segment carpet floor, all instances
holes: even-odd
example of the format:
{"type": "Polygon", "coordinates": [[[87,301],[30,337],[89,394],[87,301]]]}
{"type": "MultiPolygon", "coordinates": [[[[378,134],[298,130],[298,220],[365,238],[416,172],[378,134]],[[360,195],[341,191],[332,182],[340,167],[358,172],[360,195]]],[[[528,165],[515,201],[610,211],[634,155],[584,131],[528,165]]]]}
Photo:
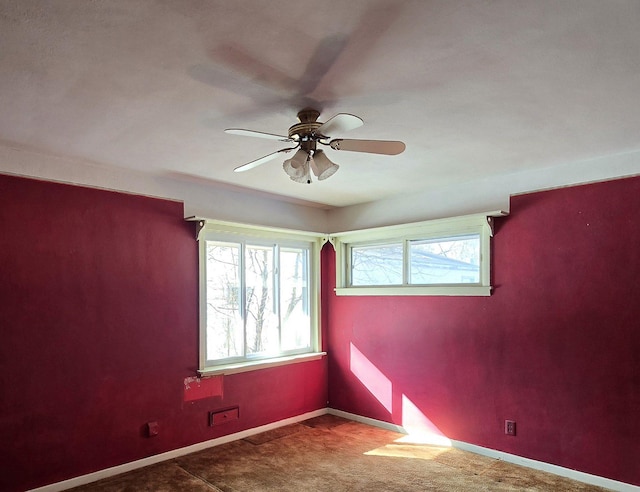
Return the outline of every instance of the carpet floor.
{"type": "Polygon", "coordinates": [[[604,491],[604,489],[554,475],[452,448],[407,443],[404,435],[330,415],[325,415],[293,424],[86,485],[72,489],[77,492],[180,491],[256,492],[265,491],[303,492],[312,491],[350,492],[355,491],[521,491],[604,491]]]}

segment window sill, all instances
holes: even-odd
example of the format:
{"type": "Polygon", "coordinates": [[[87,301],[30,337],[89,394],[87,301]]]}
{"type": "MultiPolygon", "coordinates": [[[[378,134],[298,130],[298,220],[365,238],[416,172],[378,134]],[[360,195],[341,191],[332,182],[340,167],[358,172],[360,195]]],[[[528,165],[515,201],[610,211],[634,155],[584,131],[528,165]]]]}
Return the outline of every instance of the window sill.
{"type": "Polygon", "coordinates": [[[326,352],[316,352],[268,359],[263,359],[254,361],[229,364],[206,368],[198,370],[198,375],[202,377],[221,375],[227,375],[257,370],[315,360],[319,359],[327,355],[326,352]]]}
{"type": "Polygon", "coordinates": [[[363,287],[335,288],[336,296],[491,296],[491,286],[458,286],[407,286],[385,287],[363,287]]]}

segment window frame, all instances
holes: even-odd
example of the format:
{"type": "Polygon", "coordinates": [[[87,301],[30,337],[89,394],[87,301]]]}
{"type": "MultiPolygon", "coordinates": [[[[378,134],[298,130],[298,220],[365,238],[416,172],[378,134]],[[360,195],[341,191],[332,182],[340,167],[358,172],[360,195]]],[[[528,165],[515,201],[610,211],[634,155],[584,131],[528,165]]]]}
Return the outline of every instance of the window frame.
{"type": "Polygon", "coordinates": [[[325,355],[321,350],[322,345],[320,323],[320,250],[327,238],[317,233],[248,225],[208,219],[190,218],[197,221],[197,231],[199,267],[199,365],[198,374],[202,376],[237,373],[317,359],[325,355]],[[309,248],[308,257],[309,270],[308,274],[310,330],[310,349],[287,350],[275,355],[254,356],[246,354],[240,358],[229,359],[218,362],[207,360],[207,301],[206,297],[207,281],[206,250],[207,241],[249,244],[253,246],[268,245],[278,245],[283,248],[304,246],[309,248]]]}
{"type": "Polygon", "coordinates": [[[501,211],[442,219],[333,234],[330,239],[336,251],[336,295],[341,296],[490,296],[492,289],[490,275],[491,251],[490,240],[493,235],[493,217],[507,215],[501,211]],[[479,282],[454,284],[449,283],[418,285],[407,283],[410,267],[409,242],[419,240],[427,240],[448,239],[465,236],[479,234],[480,246],[479,282]],[[402,284],[367,286],[351,286],[351,262],[352,248],[357,247],[393,244],[401,243],[403,250],[402,266],[403,274],[402,284]]]}

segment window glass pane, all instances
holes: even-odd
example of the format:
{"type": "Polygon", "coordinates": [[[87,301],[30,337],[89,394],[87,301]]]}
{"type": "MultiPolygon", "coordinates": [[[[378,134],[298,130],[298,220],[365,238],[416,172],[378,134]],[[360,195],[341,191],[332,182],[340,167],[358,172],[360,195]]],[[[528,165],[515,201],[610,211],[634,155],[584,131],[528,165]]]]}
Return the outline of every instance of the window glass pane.
{"type": "Polygon", "coordinates": [[[212,235],[202,240],[201,259],[205,265],[202,271],[204,288],[200,298],[204,304],[201,328],[202,369],[214,368],[218,365],[250,363],[288,355],[308,353],[316,349],[317,324],[312,317],[317,311],[313,282],[314,274],[311,270],[316,261],[313,243],[298,238],[286,239],[280,243],[276,240],[251,236],[223,234],[219,238],[212,235]]]}
{"type": "Polygon", "coordinates": [[[245,288],[246,310],[246,354],[275,353],[279,352],[279,343],[278,320],[275,303],[274,288],[274,247],[253,246],[247,245],[245,249],[245,288]]]}
{"type": "Polygon", "coordinates": [[[206,347],[206,358],[210,360],[240,356],[244,356],[244,332],[240,309],[240,272],[239,268],[240,244],[226,244],[206,241],[206,300],[207,304],[206,347]]]}
{"type": "Polygon", "coordinates": [[[308,272],[308,255],[306,249],[282,248],[280,255],[280,295],[281,335],[281,350],[286,351],[310,347],[310,326],[308,272]]]}
{"type": "Polygon", "coordinates": [[[398,285],[402,284],[403,276],[403,247],[402,243],[396,243],[392,244],[351,247],[351,259],[352,263],[351,272],[351,285],[356,286],[391,285],[398,285]]]}
{"type": "Polygon", "coordinates": [[[409,245],[410,257],[410,284],[453,284],[480,283],[480,234],[471,235],[449,238],[440,238],[432,240],[422,240],[410,241],[409,245]]]}

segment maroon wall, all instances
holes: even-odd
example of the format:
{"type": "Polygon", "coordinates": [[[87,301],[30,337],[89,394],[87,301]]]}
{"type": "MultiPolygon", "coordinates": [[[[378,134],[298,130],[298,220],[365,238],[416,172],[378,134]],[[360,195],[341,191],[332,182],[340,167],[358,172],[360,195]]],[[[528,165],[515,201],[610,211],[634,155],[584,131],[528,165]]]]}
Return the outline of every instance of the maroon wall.
{"type": "MultiPolygon", "coordinates": [[[[640,177],[519,196],[512,199],[510,216],[498,220],[493,245],[493,283],[495,290],[491,297],[327,297],[330,407],[401,425],[403,394],[447,437],[633,484],[640,484],[640,177]],[[392,389],[391,405],[352,372],[350,356],[352,344],[369,362],[373,379],[386,377],[392,389]],[[517,436],[504,435],[504,419],[516,420],[517,436]]],[[[327,246],[323,251],[324,269],[329,288],[335,285],[334,252],[327,246]]]]}
{"type": "Polygon", "coordinates": [[[195,376],[198,354],[198,259],[193,227],[184,221],[181,203],[0,175],[0,464],[0,490],[19,490],[44,485],[322,408],[326,406],[326,363],[322,360],[225,377],[224,396],[185,402],[184,379],[195,376]],[[240,406],[240,420],[214,428],[208,427],[207,411],[233,405],[240,406]],[[143,428],[148,421],[158,421],[160,435],[147,438],[143,428]]]}
{"type": "MultiPolygon", "coordinates": [[[[640,259],[640,179],[636,178],[515,197],[509,218],[499,219],[493,245],[493,295],[488,298],[406,297],[372,298],[336,297],[324,291],[323,317],[328,340],[330,401],[331,407],[391,422],[402,423],[402,395],[411,400],[441,431],[451,438],[639,485],[640,427],[640,259]],[[353,344],[392,385],[392,408],[389,412],[350,371],[349,353],[353,344]],[[517,437],[503,435],[504,419],[517,420],[517,437]]],[[[4,176],[0,176],[0,433],[1,490],[21,490],[47,484],[324,407],[327,399],[324,360],[229,376],[224,379],[224,396],[184,402],[184,379],[193,376],[197,361],[197,250],[192,227],[184,222],[180,203],[4,176]],[[207,411],[239,404],[241,420],[215,428],[207,427],[207,411]],[[144,437],[144,423],[158,420],[161,432],[155,438],[144,437]]],[[[323,285],[334,286],[333,252],[327,246],[323,251],[323,285]]]]}

